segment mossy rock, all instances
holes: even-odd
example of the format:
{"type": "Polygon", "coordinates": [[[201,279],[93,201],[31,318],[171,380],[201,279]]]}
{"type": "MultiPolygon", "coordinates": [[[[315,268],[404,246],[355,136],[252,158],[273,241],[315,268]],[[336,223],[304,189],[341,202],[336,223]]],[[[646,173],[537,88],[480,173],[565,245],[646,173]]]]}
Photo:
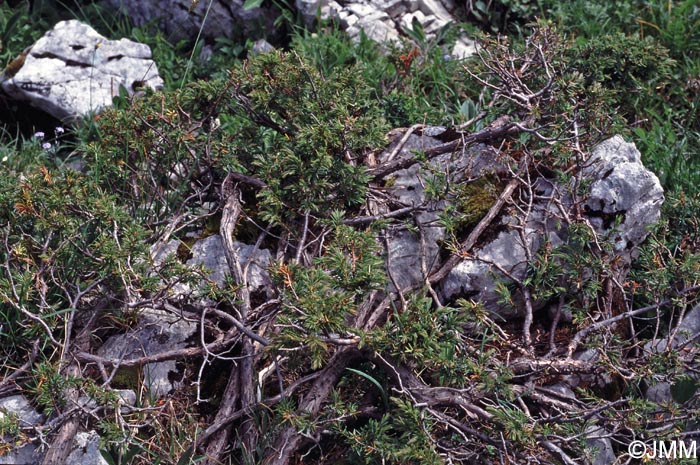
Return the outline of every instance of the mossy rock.
{"type": "Polygon", "coordinates": [[[496,176],[492,174],[488,174],[472,182],[458,185],[455,196],[455,202],[459,216],[458,225],[455,232],[459,236],[472,230],[487,213],[497,200],[504,187],[504,183],[496,176]]]}
{"type": "Polygon", "coordinates": [[[131,389],[138,393],[143,377],[141,369],[137,367],[120,367],[117,371],[112,380],[111,386],[116,389],[131,389]]]}

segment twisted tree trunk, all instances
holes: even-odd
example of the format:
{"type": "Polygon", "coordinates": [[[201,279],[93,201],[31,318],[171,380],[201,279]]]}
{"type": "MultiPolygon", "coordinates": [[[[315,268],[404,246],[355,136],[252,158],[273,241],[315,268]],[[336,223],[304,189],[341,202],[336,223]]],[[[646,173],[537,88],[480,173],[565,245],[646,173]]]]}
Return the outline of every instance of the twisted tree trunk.
{"type": "MultiPolygon", "coordinates": [[[[234,177],[229,175],[222,185],[222,198],[224,202],[220,231],[224,247],[224,251],[229,269],[239,287],[238,293],[240,320],[244,326],[251,310],[250,295],[247,284],[246,270],[241,266],[238,251],[234,244],[234,231],[242,211],[240,200],[240,192],[237,187],[233,187],[234,177]]],[[[241,360],[232,366],[221,406],[215,418],[215,423],[222,421],[238,409],[246,411],[251,410],[255,403],[254,349],[252,341],[248,337],[244,337],[241,344],[241,360]]],[[[231,428],[226,428],[214,434],[210,440],[206,450],[207,459],[206,464],[218,464],[230,439],[231,428]]],[[[243,419],[241,434],[243,452],[252,456],[257,440],[257,432],[253,421],[249,417],[243,419]]]]}

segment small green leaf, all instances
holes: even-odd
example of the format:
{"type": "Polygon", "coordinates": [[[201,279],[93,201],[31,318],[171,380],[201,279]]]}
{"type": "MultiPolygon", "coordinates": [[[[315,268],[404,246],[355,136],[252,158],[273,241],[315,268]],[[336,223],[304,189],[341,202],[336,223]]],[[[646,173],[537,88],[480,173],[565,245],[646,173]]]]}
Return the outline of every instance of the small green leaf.
{"type": "Polygon", "coordinates": [[[376,387],[377,386],[381,393],[385,407],[388,409],[388,397],[386,392],[382,385],[375,378],[368,374],[364,372],[354,369],[350,368],[346,368],[346,370],[361,376],[373,383],[376,387]]]}
{"type": "Polygon", "coordinates": [[[471,99],[466,99],[461,105],[459,111],[467,120],[474,118],[478,113],[476,106],[471,99]]]}
{"type": "Polygon", "coordinates": [[[14,33],[19,19],[24,13],[23,9],[18,9],[7,21],[1,37],[0,40],[0,45],[8,42],[14,33]]]}
{"type": "Polygon", "coordinates": [[[262,4],[264,0],[246,0],[243,5],[244,12],[255,8],[259,8],[262,4]]]}

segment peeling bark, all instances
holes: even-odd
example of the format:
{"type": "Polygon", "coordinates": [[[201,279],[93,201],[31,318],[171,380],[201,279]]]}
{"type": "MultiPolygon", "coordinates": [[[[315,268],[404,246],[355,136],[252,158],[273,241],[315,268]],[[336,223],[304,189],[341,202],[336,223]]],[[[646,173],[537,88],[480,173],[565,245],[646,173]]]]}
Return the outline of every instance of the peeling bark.
{"type": "MultiPolygon", "coordinates": [[[[357,358],[360,353],[355,347],[347,346],[339,348],[315,381],[309,391],[300,402],[298,411],[314,416],[320,412],[321,408],[328,398],[333,388],[337,383],[350,362],[357,358]]],[[[296,451],[300,449],[306,442],[307,438],[299,433],[294,426],[288,426],[280,432],[263,462],[266,465],[288,465],[296,451]]]]}
{"type": "MultiPolygon", "coordinates": [[[[245,326],[251,310],[250,295],[247,285],[247,269],[242,268],[234,241],[234,231],[242,212],[239,189],[232,184],[238,178],[228,175],[222,186],[222,199],[224,203],[220,231],[224,245],[224,251],[231,274],[239,285],[238,296],[240,303],[238,310],[240,322],[245,326]]],[[[241,343],[240,360],[232,366],[222,404],[215,418],[215,424],[228,417],[237,410],[250,411],[256,402],[255,395],[254,350],[253,343],[250,338],[244,337],[241,343]]],[[[226,428],[219,431],[212,436],[206,449],[207,461],[204,463],[213,465],[218,463],[231,436],[230,428],[226,428]]],[[[253,454],[257,440],[257,432],[253,421],[249,418],[244,418],[241,433],[242,446],[245,454],[253,454]]]]}

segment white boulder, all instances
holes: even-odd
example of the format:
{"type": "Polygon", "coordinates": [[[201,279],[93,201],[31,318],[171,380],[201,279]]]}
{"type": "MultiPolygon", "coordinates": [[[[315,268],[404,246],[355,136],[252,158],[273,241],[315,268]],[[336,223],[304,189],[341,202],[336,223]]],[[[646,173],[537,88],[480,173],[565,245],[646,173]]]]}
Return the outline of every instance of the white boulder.
{"type": "Polygon", "coordinates": [[[99,34],[91,27],[76,20],[71,20],[58,23],[32,46],[26,53],[23,64],[10,72],[6,70],[0,78],[0,85],[6,94],[17,100],[25,101],[57,118],[68,122],[111,105],[113,97],[118,96],[122,88],[131,94],[143,88],[160,89],[163,85],[156,65],[151,58],[151,51],[148,46],[126,39],[110,40],[99,34]]]}

